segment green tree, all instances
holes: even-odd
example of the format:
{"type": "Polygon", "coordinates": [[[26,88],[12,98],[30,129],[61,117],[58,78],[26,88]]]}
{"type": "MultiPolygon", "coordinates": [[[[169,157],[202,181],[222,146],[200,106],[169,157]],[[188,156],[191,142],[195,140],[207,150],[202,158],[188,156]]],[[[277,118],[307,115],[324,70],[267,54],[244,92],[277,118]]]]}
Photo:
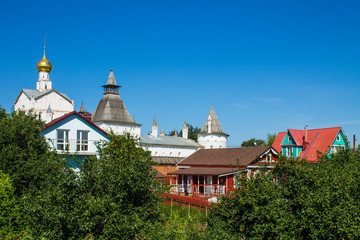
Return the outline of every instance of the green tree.
{"type": "Polygon", "coordinates": [[[4,238],[8,234],[18,229],[18,222],[20,215],[18,206],[15,197],[14,193],[14,189],[11,183],[9,176],[5,174],[0,171],[0,237],[4,238]]]}
{"type": "Polygon", "coordinates": [[[241,147],[250,147],[261,146],[265,146],[266,144],[264,140],[254,139],[256,138],[251,138],[251,139],[247,141],[243,141],[241,145],[241,147]]]}
{"type": "Polygon", "coordinates": [[[11,177],[13,186],[15,190],[15,194],[19,196],[34,189],[46,188],[52,176],[55,176],[60,171],[60,167],[57,162],[57,157],[55,153],[51,152],[44,138],[39,135],[43,127],[43,122],[37,120],[36,116],[31,114],[27,114],[21,111],[11,113],[13,115],[9,117],[1,115],[0,122],[0,170],[7,174],[11,177]]]}
{"type": "MultiPolygon", "coordinates": [[[[191,139],[197,142],[197,136],[201,131],[202,130],[198,127],[194,127],[193,125],[189,124],[187,124],[188,128],[188,139],[191,139]]],[[[182,129],[179,131],[173,130],[168,133],[168,136],[172,136],[174,135],[174,131],[176,131],[177,135],[180,137],[182,137],[182,129]]]]}
{"type": "Polygon", "coordinates": [[[107,239],[135,239],[143,231],[159,219],[159,214],[157,210],[159,201],[158,192],[155,191],[156,182],[154,174],[151,167],[154,164],[151,159],[149,152],[137,147],[137,142],[130,135],[124,136],[118,136],[111,134],[109,142],[102,142],[99,146],[99,158],[94,157],[86,160],[81,167],[79,182],[79,187],[80,193],[76,201],[76,207],[74,210],[74,216],[77,216],[73,224],[78,227],[77,232],[72,235],[79,239],[90,235],[97,239],[101,237],[107,239]]]}
{"type": "Polygon", "coordinates": [[[267,136],[266,144],[267,146],[271,146],[273,143],[276,137],[276,134],[272,134],[268,133],[267,136]]]}
{"type": "Polygon", "coordinates": [[[358,239],[360,235],[360,217],[360,180],[359,167],[360,155],[351,151],[343,151],[328,158],[323,155],[317,164],[304,161],[280,159],[277,165],[272,171],[265,174],[264,170],[251,179],[239,179],[238,188],[231,196],[222,198],[219,204],[212,209],[207,230],[210,237],[220,236],[226,239],[309,239],[358,239]]]}

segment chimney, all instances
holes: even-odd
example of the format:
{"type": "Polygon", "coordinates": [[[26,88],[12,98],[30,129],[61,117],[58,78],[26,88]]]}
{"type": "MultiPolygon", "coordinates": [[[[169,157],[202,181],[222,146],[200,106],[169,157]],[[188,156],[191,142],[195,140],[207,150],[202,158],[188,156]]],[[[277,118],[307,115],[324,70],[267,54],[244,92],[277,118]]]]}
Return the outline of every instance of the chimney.
{"type": "Polygon", "coordinates": [[[307,142],[307,129],[308,125],[305,125],[305,129],[304,127],[305,131],[305,142],[307,142]]]}
{"type": "Polygon", "coordinates": [[[356,151],[356,142],[355,133],[353,136],[353,150],[356,151]]]}

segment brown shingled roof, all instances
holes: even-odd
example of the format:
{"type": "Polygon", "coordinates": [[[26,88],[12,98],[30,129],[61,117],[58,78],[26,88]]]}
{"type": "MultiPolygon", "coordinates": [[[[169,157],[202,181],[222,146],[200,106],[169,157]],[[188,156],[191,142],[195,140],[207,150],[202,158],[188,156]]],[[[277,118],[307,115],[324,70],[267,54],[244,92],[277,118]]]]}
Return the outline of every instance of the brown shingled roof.
{"type": "Polygon", "coordinates": [[[196,174],[203,175],[219,175],[223,174],[236,172],[239,171],[239,168],[235,167],[224,168],[206,167],[192,167],[190,168],[180,169],[180,170],[173,172],[167,174],[170,175],[198,175],[196,174]]]}
{"type": "Polygon", "coordinates": [[[269,146],[263,146],[261,147],[253,147],[231,148],[209,149],[202,149],[198,150],[194,153],[179,163],[178,166],[229,166],[229,165],[236,166],[246,166],[254,162],[256,159],[270,148],[269,146]]]}

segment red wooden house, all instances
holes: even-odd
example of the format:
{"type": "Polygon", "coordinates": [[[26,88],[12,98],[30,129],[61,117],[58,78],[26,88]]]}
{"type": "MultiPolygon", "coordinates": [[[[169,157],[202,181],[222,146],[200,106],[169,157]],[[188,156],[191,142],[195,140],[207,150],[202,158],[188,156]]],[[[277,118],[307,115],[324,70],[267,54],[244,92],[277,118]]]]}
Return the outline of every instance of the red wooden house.
{"type": "Polygon", "coordinates": [[[201,149],[197,151],[177,164],[179,170],[168,174],[176,176],[176,183],[172,182],[171,184],[177,187],[172,189],[179,193],[190,194],[225,194],[234,189],[235,176],[240,175],[246,177],[251,175],[258,170],[265,162],[267,168],[271,168],[273,163],[277,160],[278,153],[272,147],[266,146],[261,147],[226,148],[214,149],[201,149]]]}

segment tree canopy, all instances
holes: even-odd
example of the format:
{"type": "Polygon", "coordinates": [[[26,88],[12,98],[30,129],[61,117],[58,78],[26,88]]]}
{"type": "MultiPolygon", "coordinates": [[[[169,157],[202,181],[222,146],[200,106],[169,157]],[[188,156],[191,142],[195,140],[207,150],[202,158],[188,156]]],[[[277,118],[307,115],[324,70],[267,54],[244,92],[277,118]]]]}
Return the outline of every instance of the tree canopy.
{"type": "Polygon", "coordinates": [[[275,168],[269,172],[261,172],[250,180],[242,178],[238,179],[238,188],[232,195],[222,198],[219,204],[212,209],[209,219],[208,231],[210,235],[226,239],[261,239],[265,238],[272,239],[358,239],[360,235],[360,217],[360,164],[360,155],[351,151],[343,151],[328,158],[323,155],[318,164],[310,163],[305,160],[292,160],[280,159],[275,168]]]}
{"type": "Polygon", "coordinates": [[[266,144],[267,143],[263,140],[255,139],[256,138],[252,138],[247,141],[243,141],[241,145],[241,147],[250,147],[261,146],[265,146],[266,144]]]}
{"type": "Polygon", "coordinates": [[[254,138],[248,139],[250,140],[244,141],[242,142],[241,147],[247,147],[264,146],[271,146],[274,141],[276,137],[276,134],[271,134],[269,133],[268,132],[266,141],[264,140],[254,138]]]}
{"type": "MultiPolygon", "coordinates": [[[[194,127],[193,125],[189,124],[187,124],[188,128],[188,139],[191,139],[197,142],[197,136],[201,131],[202,130],[198,127],[194,127]]],[[[177,136],[182,137],[182,130],[179,131],[173,130],[171,131],[166,135],[171,136],[173,136],[175,131],[176,131],[177,135],[177,136]]]]}
{"type": "Polygon", "coordinates": [[[99,143],[99,157],[91,157],[78,164],[79,172],[71,168],[72,156],[64,155],[58,155],[50,149],[45,140],[40,134],[43,124],[36,116],[19,111],[13,113],[10,117],[0,114],[0,217],[0,238],[10,238],[17,239],[25,236],[38,239],[42,238],[51,239],[82,239],[86,238],[105,239],[136,239],[149,232],[153,223],[159,221],[160,217],[158,209],[159,195],[155,188],[156,184],[150,153],[137,146],[137,141],[128,135],[120,136],[110,135],[111,141],[99,143]]]}

